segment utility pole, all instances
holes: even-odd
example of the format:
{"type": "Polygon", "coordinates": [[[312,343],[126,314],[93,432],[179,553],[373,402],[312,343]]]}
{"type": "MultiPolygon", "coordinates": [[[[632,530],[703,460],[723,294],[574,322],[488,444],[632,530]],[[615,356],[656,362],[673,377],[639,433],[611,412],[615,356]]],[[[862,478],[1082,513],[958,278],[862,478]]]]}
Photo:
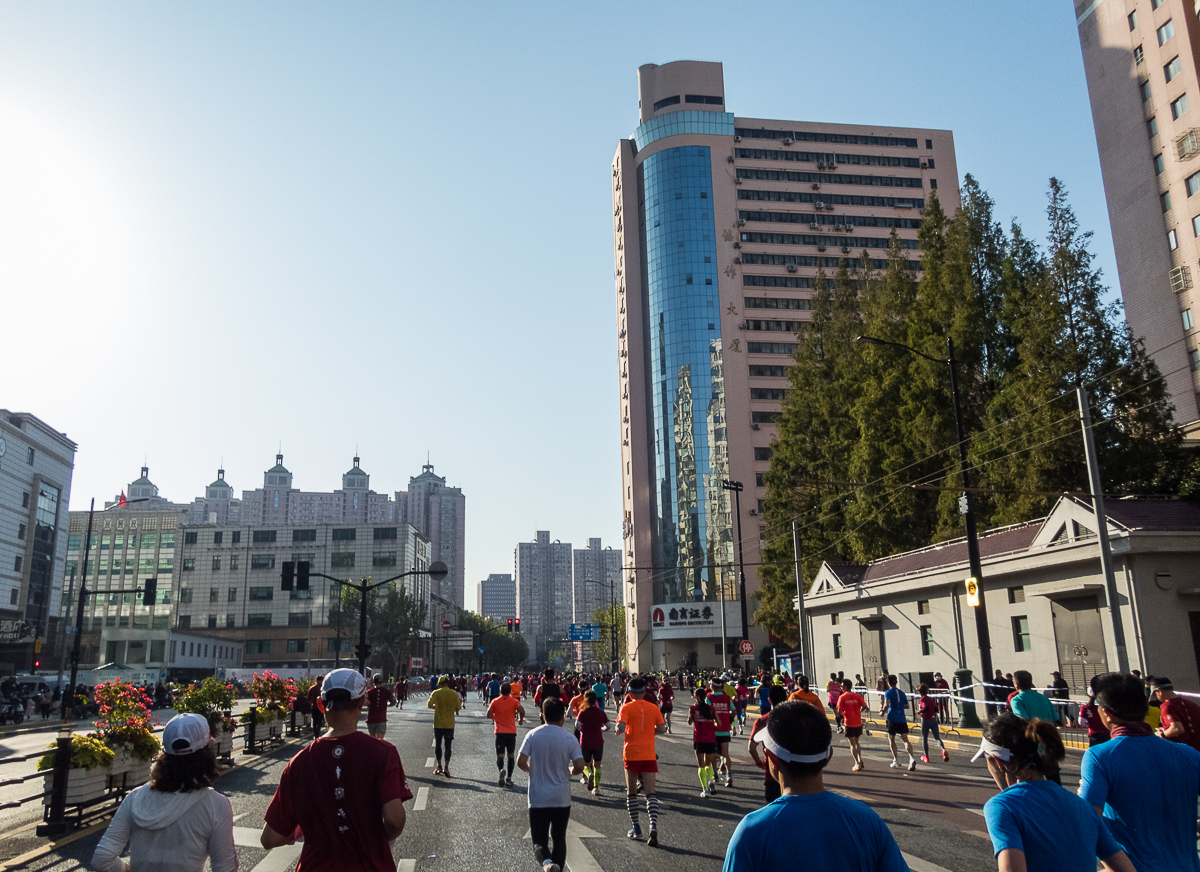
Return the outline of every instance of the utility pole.
{"type": "MultiPolygon", "coordinates": [[[[739,590],[741,613],[741,637],[743,641],[748,639],[748,618],[746,597],[740,505],[740,494],[744,488],[742,482],[726,480],[722,482],[722,488],[733,492],[735,500],[735,513],[737,521],[737,542],[739,569],[739,590]]],[[[749,675],[750,671],[750,660],[747,656],[744,661],[744,674],[749,675]]],[[[728,663],[724,663],[723,668],[727,667],[728,663]]],[[[722,614],[724,614],[724,608],[722,604],[722,614]]]]}
{"type": "Polygon", "coordinates": [[[798,638],[801,660],[801,673],[812,678],[810,671],[812,663],[808,652],[808,635],[805,631],[806,616],[805,612],[802,567],[798,522],[793,518],[792,524],[795,564],[795,572],[797,592],[798,638]]]}
{"type": "Polygon", "coordinates": [[[1114,571],[1109,539],[1103,489],[1094,440],[1087,391],[1081,384],[1077,389],[1077,394],[1090,487],[1093,497],[1093,507],[1100,552],[1101,567],[1105,578],[1106,596],[1113,626],[1113,638],[1117,656],[1118,671],[1125,673],[1129,671],[1129,659],[1114,571]]]}

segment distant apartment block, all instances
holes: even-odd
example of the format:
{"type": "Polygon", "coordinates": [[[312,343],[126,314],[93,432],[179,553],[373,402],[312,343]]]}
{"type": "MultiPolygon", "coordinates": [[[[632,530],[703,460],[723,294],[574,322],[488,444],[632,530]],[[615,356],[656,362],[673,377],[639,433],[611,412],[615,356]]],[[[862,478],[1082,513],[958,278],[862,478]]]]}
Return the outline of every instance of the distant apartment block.
{"type": "Polygon", "coordinates": [[[445,562],[449,573],[441,582],[435,582],[435,593],[455,603],[460,609],[465,607],[465,496],[460,488],[447,486],[445,478],[435,474],[433,464],[423,465],[421,475],[410,478],[408,490],[395,493],[399,520],[409,523],[430,539],[434,561],[445,562]]]}
{"type": "Polygon", "coordinates": [[[603,547],[600,538],[589,538],[587,549],[575,549],[573,553],[574,598],[573,607],[573,622],[591,622],[598,606],[610,606],[610,598],[613,603],[623,603],[623,590],[621,582],[622,568],[621,552],[611,547],[603,547]]]}
{"type": "Polygon", "coordinates": [[[478,614],[484,617],[489,617],[501,622],[517,616],[517,608],[516,585],[512,574],[490,574],[487,578],[479,583],[478,602],[478,614]]]}
{"type": "Polygon", "coordinates": [[[521,631],[529,647],[531,662],[540,664],[546,660],[548,651],[556,647],[557,642],[566,639],[573,616],[572,547],[570,543],[551,542],[549,531],[537,531],[534,541],[519,543],[516,547],[514,557],[517,594],[517,610],[521,623],[521,631]]]}

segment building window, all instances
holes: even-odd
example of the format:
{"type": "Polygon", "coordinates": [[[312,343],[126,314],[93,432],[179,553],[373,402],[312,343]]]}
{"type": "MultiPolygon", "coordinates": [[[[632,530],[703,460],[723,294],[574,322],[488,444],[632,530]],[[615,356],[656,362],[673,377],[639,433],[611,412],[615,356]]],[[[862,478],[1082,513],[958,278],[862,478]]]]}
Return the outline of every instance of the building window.
{"type": "Polygon", "coordinates": [[[1193,329],[1193,320],[1190,308],[1182,311],[1182,320],[1185,331],[1193,329]]]}
{"type": "Polygon", "coordinates": [[[1136,10],[1128,14],[1127,18],[1129,25],[1129,30],[1132,31],[1136,29],[1137,25],[1137,14],[1136,10]]]}
{"type": "Polygon", "coordinates": [[[247,640],[245,644],[245,653],[249,655],[252,654],[270,654],[271,640],[247,640]]]}
{"type": "Polygon", "coordinates": [[[1177,120],[1188,111],[1188,99],[1186,93],[1170,103],[1172,118],[1177,120]]]}
{"type": "Polygon", "coordinates": [[[253,554],[251,557],[251,570],[273,569],[275,566],[275,554],[253,554]]]}
{"type": "Polygon", "coordinates": [[[1149,101],[1151,97],[1151,89],[1149,81],[1147,80],[1140,83],[1139,87],[1142,101],[1145,102],[1149,101]]]}
{"type": "Polygon", "coordinates": [[[1164,66],[1164,73],[1166,81],[1170,82],[1182,72],[1181,59],[1177,56],[1164,66]]]}
{"type": "Polygon", "coordinates": [[[1160,204],[1163,212],[1169,212],[1171,208],[1170,192],[1163,192],[1160,196],[1160,204]]]}
{"type": "Polygon", "coordinates": [[[1024,588],[1021,586],[1007,588],[1008,602],[1011,604],[1023,603],[1026,601],[1024,588]]]}
{"type": "Polygon", "coordinates": [[[1151,0],[1151,6],[1152,10],[1157,10],[1166,0],[1151,0]]]}
{"type": "Polygon", "coordinates": [[[295,588],[290,592],[289,599],[294,600],[311,600],[314,592],[311,586],[308,590],[299,590],[295,588]]]}
{"type": "Polygon", "coordinates": [[[930,189],[937,189],[937,181],[934,177],[929,179],[930,189]]]}
{"type": "Polygon", "coordinates": [[[183,559],[182,564],[182,571],[195,571],[195,558],[188,557],[183,559]]]}
{"type": "Polygon", "coordinates": [[[272,626],[272,615],[269,613],[251,613],[247,615],[247,627],[252,628],[263,628],[272,626]]]}
{"type": "Polygon", "coordinates": [[[305,529],[301,530],[293,530],[293,542],[307,542],[316,541],[316,529],[305,529]]]}
{"type": "Polygon", "coordinates": [[[680,96],[676,95],[677,96],[668,97],[654,103],[653,110],[656,112],[671,105],[675,105],[681,102],[680,96]]]}
{"type": "Polygon", "coordinates": [[[1148,137],[1153,138],[1158,135],[1158,127],[1156,117],[1151,117],[1147,122],[1148,137]]]}
{"type": "Polygon", "coordinates": [[[353,568],[355,564],[354,560],[355,556],[351,551],[350,553],[333,553],[331,556],[331,568],[353,568]]]}
{"type": "Polygon", "coordinates": [[[207,617],[207,627],[210,629],[216,629],[218,625],[217,624],[217,616],[214,614],[209,614],[207,617]]]}
{"type": "Polygon", "coordinates": [[[26,538],[27,525],[21,522],[18,526],[17,538],[23,540],[26,538]]]}
{"type": "Polygon", "coordinates": [[[287,653],[307,653],[307,639],[289,639],[287,642],[287,653]]]}
{"type": "Polygon", "coordinates": [[[374,540],[393,540],[397,539],[398,527],[376,527],[374,530],[374,540]]]}
{"type": "Polygon", "coordinates": [[[920,626],[921,642],[922,656],[929,656],[933,654],[933,636],[931,626],[920,626]]]}
{"type": "Polygon", "coordinates": [[[356,539],[356,528],[341,528],[332,530],[332,541],[352,541],[356,539]]]}
{"type": "Polygon", "coordinates": [[[158,630],[163,629],[163,630],[168,629],[168,615],[154,615],[152,622],[152,629],[158,630]]]}
{"type": "Polygon", "coordinates": [[[840,624],[840,613],[831,613],[830,617],[831,619],[831,625],[836,626],[840,624]]]}
{"type": "Polygon", "coordinates": [[[191,625],[191,615],[179,615],[177,625],[179,629],[189,629],[191,625]]]}
{"type": "Polygon", "coordinates": [[[1179,246],[1177,230],[1171,229],[1167,235],[1168,246],[1170,251],[1174,251],[1178,249],[1179,246]]]}
{"type": "Polygon", "coordinates": [[[219,571],[221,568],[221,557],[213,557],[211,563],[211,567],[212,571],[219,571]]]}
{"type": "Polygon", "coordinates": [[[1162,154],[1159,154],[1154,157],[1154,165],[1156,174],[1161,175],[1165,170],[1165,161],[1162,154]]]}
{"type": "Polygon", "coordinates": [[[30,493],[26,492],[22,496],[22,508],[28,508],[30,503],[30,493]]]}
{"type": "Polygon", "coordinates": [[[310,624],[310,612],[293,612],[288,614],[288,626],[294,628],[307,628],[310,624]]]}
{"type": "Polygon", "coordinates": [[[184,544],[196,544],[198,539],[198,532],[185,532],[184,544]]]}
{"type": "Polygon", "coordinates": [[[193,592],[191,588],[180,588],[179,595],[178,604],[188,604],[192,603],[193,592]]]}
{"type": "Polygon", "coordinates": [[[372,557],[372,565],[375,567],[393,567],[397,565],[396,556],[396,552],[375,552],[372,557]]]}
{"type": "Polygon", "coordinates": [[[929,600],[919,600],[917,604],[918,608],[918,615],[927,615],[931,613],[929,600]]]}
{"type": "Polygon", "coordinates": [[[240,556],[238,555],[230,555],[230,570],[236,570],[239,568],[240,556]]]}
{"type": "Polygon", "coordinates": [[[1189,353],[1189,358],[1192,370],[1195,371],[1200,371],[1200,350],[1192,349],[1189,353]]]}
{"type": "Polygon", "coordinates": [[[27,461],[28,465],[34,465],[35,459],[35,452],[34,448],[30,447],[27,453],[27,461]]]}
{"type": "Polygon", "coordinates": [[[343,638],[339,640],[330,637],[327,641],[327,652],[332,653],[339,650],[343,653],[349,652],[351,643],[349,638],[343,638]]]}
{"type": "Polygon", "coordinates": [[[772,449],[769,447],[754,447],[754,457],[755,461],[770,461],[772,454],[772,449]]]}
{"type": "Polygon", "coordinates": [[[1162,46],[1174,36],[1173,20],[1169,20],[1156,30],[1159,45],[1162,46]]]}
{"type": "Polygon", "coordinates": [[[765,487],[764,474],[760,472],[755,472],[755,483],[757,487],[765,487]]]}
{"type": "Polygon", "coordinates": [[[256,587],[250,587],[248,598],[251,601],[269,601],[273,599],[273,594],[274,588],[271,586],[258,586],[256,587]]]}
{"type": "Polygon", "coordinates": [[[213,544],[222,544],[223,540],[223,531],[218,531],[213,533],[213,544]]]}
{"type": "Polygon", "coordinates": [[[252,536],[252,541],[255,543],[274,543],[276,540],[276,530],[254,530],[252,536]]]}
{"type": "Polygon", "coordinates": [[[834,659],[840,659],[842,656],[842,643],[840,634],[833,634],[832,638],[833,652],[834,659]]]}
{"type": "Polygon", "coordinates": [[[1134,55],[1135,65],[1139,66],[1143,64],[1144,60],[1144,52],[1143,47],[1140,45],[1134,48],[1134,55]]]}
{"type": "Polygon", "coordinates": [[[235,624],[235,615],[231,613],[227,614],[225,626],[229,629],[234,629],[236,625],[235,624]]]}
{"type": "Polygon", "coordinates": [[[210,603],[219,601],[219,588],[215,587],[211,587],[209,601],[210,603]]]}
{"type": "Polygon", "coordinates": [[[232,602],[236,602],[238,598],[238,587],[229,587],[228,590],[227,601],[232,602]]]}
{"type": "Polygon", "coordinates": [[[232,531],[231,540],[232,544],[236,544],[240,543],[241,539],[241,531],[232,531]]]}
{"type": "MultiPolygon", "coordinates": [[[[19,573],[23,570],[22,569],[23,557],[19,555],[15,557],[14,564],[14,572],[19,573]]],[[[14,588],[13,592],[14,596],[17,592],[14,588]]],[[[14,598],[13,602],[15,605],[16,601],[14,598]]]]}
{"type": "Polygon", "coordinates": [[[1014,645],[1014,651],[1019,652],[1027,652],[1031,650],[1031,645],[1028,616],[1012,616],[1012,622],[1014,645]]]}

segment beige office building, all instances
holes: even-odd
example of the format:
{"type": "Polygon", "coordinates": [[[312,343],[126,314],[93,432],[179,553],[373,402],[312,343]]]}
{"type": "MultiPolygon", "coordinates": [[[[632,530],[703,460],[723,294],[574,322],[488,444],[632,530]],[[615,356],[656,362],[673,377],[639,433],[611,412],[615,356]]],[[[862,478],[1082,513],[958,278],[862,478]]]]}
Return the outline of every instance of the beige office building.
{"type": "MultiPolygon", "coordinates": [[[[631,138],[620,140],[612,165],[614,241],[624,521],[623,564],[630,670],[720,666],[723,635],[731,662],[742,634],[740,591],[735,571],[737,525],[732,494],[722,489],[722,480],[741,481],[740,509],[748,595],[756,590],[763,478],[799,327],[810,318],[813,278],[819,266],[832,274],[841,259],[869,252],[876,269],[885,267],[889,234],[895,229],[918,269],[917,234],[929,189],[936,188],[947,212],[958,205],[957,168],[951,131],[736,117],[727,109],[721,63],[681,61],[638,68],[639,123],[631,138]]],[[[749,626],[749,637],[759,651],[767,641],[766,631],[749,626]]]]}
{"type": "Polygon", "coordinates": [[[1193,324],[1200,311],[1196,282],[1200,259],[1200,196],[1200,109],[1200,78],[1197,63],[1200,29],[1193,0],[1074,0],[1126,320],[1135,336],[1139,336],[1165,376],[1177,417],[1194,439],[1199,436],[1197,389],[1200,384],[1200,344],[1193,324]]]}

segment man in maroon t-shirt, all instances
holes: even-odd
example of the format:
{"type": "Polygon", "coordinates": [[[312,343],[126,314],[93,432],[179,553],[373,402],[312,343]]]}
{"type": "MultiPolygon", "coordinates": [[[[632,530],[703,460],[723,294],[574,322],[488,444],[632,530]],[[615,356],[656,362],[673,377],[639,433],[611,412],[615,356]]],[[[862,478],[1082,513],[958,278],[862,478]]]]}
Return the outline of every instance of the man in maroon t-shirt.
{"type": "Polygon", "coordinates": [[[394,688],[394,694],[396,701],[397,708],[403,708],[403,703],[407,700],[408,692],[408,681],[406,677],[402,676],[397,681],[394,688]]]}
{"type": "Polygon", "coordinates": [[[395,697],[385,683],[382,674],[376,673],[373,678],[374,685],[367,695],[368,710],[367,717],[367,726],[369,735],[382,739],[386,735],[387,721],[387,709],[389,705],[395,702],[395,697]]]}
{"type": "Polygon", "coordinates": [[[1169,679],[1160,676],[1152,679],[1153,687],[1152,698],[1158,700],[1160,705],[1160,722],[1159,735],[1166,739],[1188,745],[1200,751],[1200,705],[1193,701],[1179,696],[1175,693],[1169,679]]]}
{"type": "Polygon", "coordinates": [[[307,696],[312,720],[314,739],[319,738],[324,730],[325,726],[324,712],[320,705],[320,698],[323,676],[318,675],[314,683],[309,689],[307,696]]]}
{"type": "Polygon", "coordinates": [[[268,809],[260,841],[268,849],[294,843],[301,834],[304,838],[299,867],[306,872],[396,872],[390,844],[402,833],[406,818],[403,801],[412,798],[395,745],[371,738],[356,728],[366,701],[366,679],[351,669],[337,669],[326,675],[322,690],[330,732],[300,751],[287,765],[268,809]]]}

